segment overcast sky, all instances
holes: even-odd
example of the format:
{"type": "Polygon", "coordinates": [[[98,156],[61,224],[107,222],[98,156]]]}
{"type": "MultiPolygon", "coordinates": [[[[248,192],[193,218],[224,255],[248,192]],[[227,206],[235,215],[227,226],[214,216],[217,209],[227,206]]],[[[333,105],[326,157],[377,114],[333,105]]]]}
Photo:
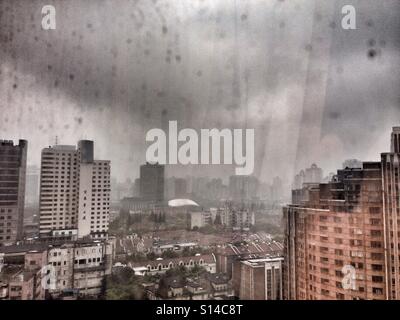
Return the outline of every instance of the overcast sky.
{"type": "MultiPolygon", "coordinates": [[[[380,152],[388,151],[391,126],[400,125],[400,21],[400,2],[396,0],[323,1],[275,0],[101,0],[42,1],[2,0],[0,11],[0,139],[29,139],[29,163],[39,165],[41,149],[55,142],[56,135],[60,144],[75,144],[80,139],[93,139],[95,143],[95,158],[112,160],[112,173],[120,180],[138,177],[139,165],[145,161],[145,133],[153,127],[165,127],[168,120],[177,120],[179,128],[254,128],[256,139],[256,175],[266,182],[278,175],[289,181],[298,170],[315,162],[323,168],[326,174],[340,167],[344,159],[378,160],[380,152]],[[357,30],[343,30],[341,26],[341,7],[350,3],[357,9],[357,30]],[[41,7],[52,3],[56,9],[57,30],[41,30],[41,7]]],[[[189,173],[223,177],[234,173],[234,166],[169,167],[169,174],[182,175],[189,173]]]]}

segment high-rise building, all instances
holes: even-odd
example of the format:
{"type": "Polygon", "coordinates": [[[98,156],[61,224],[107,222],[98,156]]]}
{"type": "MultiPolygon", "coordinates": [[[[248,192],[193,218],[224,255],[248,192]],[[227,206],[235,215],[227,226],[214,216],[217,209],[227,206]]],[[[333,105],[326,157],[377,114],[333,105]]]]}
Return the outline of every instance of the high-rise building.
{"type": "Polygon", "coordinates": [[[187,183],[186,179],[180,178],[176,178],[175,181],[175,198],[186,198],[187,196],[187,183]]]}
{"type": "Polygon", "coordinates": [[[89,236],[95,238],[101,238],[106,236],[108,230],[110,203],[110,160],[94,160],[94,146],[93,141],[83,140],[78,142],[78,147],[72,146],[56,145],[42,150],[40,193],[40,237],[54,237],[81,238],[89,236]]]}
{"type": "Polygon", "coordinates": [[[22,238],[23,232],[23,222],[25,198],[26,167],[27,157],[27,146],[28,144],[26,140],[19,140],[19,145],[14,145],[13,141],[0,140],[0,246],[11,244],[22,238]]]}
{"type": "Polygon", "coordinates": [[[133,187],[133,197],[140,197],[140,178],[136,178],[138,179],[135,179],[133,187]]]}
{"type": "Polygon", "coordinates": [[[282,179],[279,177],[277,176],[273,178],[273,180],[271,188],[271,197],[272,201],[277,202],[281,201],[284,198],[283,183],[282,179]]]}
{"type": "Polygon", "coordinates": [[[165,188],[164,189],[164,193],[165,199],[170,200],[175,198],[175,177],[169,177],[165,179],[164,184],[165,188]]]}
{"type": "Polygon", "coordinates": [[[385,295],[390,299],[400,299],[400,190],[400,127],[394,127],[391,136],[391,153],[381,153],[382,182],[383,194],[383,215],[382,219],[383,227],[384,241],[383,245],[386,250],[384,253],[386,261],[385,275],[387,275],[385,283],[386,289],[385,295]]]}
{"type": "Polygon", "coordinates": [[[140,194],[143,199],[156,202],[160,202],[164,201],[164,172],[165,166],[163,165],[146,163],[145,165],[141,165],[140,170],[140,194]]]}
{"type": "Polygon", "coordinates": [[[293,188],[294,190],[303,188],[303,184],[310,183],[321,183],[323,180],[323,170],[316,165],[317,164],[312,164],[311,167],[307,168],[304,170],[302,170],[295,176],[293,184],[293,188]]]}
{"type": "Polygon", "coordinates": [[[306,186],[302,195],[303,199],[297,199],[297,203],[284,208],[285,235],[284,294],[286,299],[400,299],[400,274],[399,235],[398,226],[400,222],[399,189],[400,151],[397,144],[399,128],[394,128],[392,135],[392,148],[390,153],[382,153],[380,162],[364,162],[361,168],[346,168],[338,171],[336,176],[328,183],[306,186]]]}
{"type": "Polygon", "coordinates": [[[207,186],[210,180],[208,177],[197,177],[192,179],[191,188],[189,186],[189,190],[191,189],[193,194],[197,197],[202,198],[206,198],[207,194],[208,194],[208,190],[207,186]]]}
{"type": "Polygon", "coordinates": [[[323,170],[316,165],[317,164],[312,164],[310,168],[306,168],[305,173],[305,182],[310,183],[318,183],[322,182],[323,176],[323,170]]]}
{"type": "Polygon", "coordinates": [[[283,296],[282,279],[282,257],[276,256],[278,257],[268,257],[245,259],[239,259],[233,262],[233,280],[235,295],[241,300],[282,300],[283,296]]]}
{"type": "Polygon", "coordinates": [[[229,198],[229,190],[228,186],[224,185],[222,179],[220,178],[212,178],[207,184],[207,188],[208,192],[207,195],[207,199],[212,200],[220,200],[218,201],[224,200],[229,198]]]}
{"type": "Polygon", "coordinates": [[[255,199],[258,195],[259,182],[257,178],[253,176],[230,176],[229,181],[229,188],[230,198],[234,201],[240,202],[244,200],[255,199]]]}

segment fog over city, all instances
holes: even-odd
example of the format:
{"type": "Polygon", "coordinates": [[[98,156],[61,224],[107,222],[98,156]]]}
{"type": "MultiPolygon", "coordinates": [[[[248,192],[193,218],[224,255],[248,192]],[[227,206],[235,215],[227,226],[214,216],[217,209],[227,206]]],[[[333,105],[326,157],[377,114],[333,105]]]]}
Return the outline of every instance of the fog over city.
{"type": "MultiPolygon", "coordinates": [[[[278,175],[289,183],[295,173],[315,162],[327,173],[340,168],[344,159],[379,160],[379,152],[389,151],[388,137],[392,126],[398,125],[400,117],[400,75],[398,50],[400,45],[400,3],[396,0],[352,0],[351,4],[357,8],[357,30],[344,30],[341,25],[342,15],[341,9],[349,1],[270,1],[214,0],[172,1],[164,0],[42,1],[2,0],[0,6],[0,137],[6,139],[26,138],[29,142],[28,156],[29,164],[40,164],[40,149],[55,143],[56,136],[59,144],[75,144],[80,139],[94,139],[96,158],[111,160],[112,175],[121,180],[138,177],[139,167],[145,160],[146,132],[152,128],[168,128],[168,120],[177,120],[179,128],[255,128],[255,175],[265,182],[278,175]],[[57,24],[56,30],[41,30],[42,5],[55,5],[57,24]]],[[[215,166],[167,166],[167,175],[203,175],[224,177],[234,174],[234,165],[215,166]]]]}

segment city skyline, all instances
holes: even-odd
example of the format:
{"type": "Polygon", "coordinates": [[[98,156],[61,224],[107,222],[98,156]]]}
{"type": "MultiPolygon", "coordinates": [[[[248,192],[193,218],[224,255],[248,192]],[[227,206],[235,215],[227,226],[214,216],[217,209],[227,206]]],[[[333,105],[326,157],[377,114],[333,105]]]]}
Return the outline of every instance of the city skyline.
{"type": "Polygon", "coordinates": [[[279,304],[280,312],[290,308],[290,300],[400,300],[400,52],[400,0],[267,0],[49,0],[0,0],[0,306],[4,300],[100,300],[140,300],[141,315],[149,304],[153,315],[182,315],[186,317],[217,315],[245,315],[252,308],[247,301],[252,300],[268,300],[287,300],[279,304]]]}

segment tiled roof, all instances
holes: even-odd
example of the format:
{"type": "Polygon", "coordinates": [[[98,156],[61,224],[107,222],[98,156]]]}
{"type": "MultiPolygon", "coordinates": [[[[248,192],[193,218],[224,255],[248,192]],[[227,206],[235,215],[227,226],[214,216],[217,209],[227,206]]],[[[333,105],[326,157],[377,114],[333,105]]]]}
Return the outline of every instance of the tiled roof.
{"type": "Polygon", "coordinates": [[[209,254],[205,254],[205,255],[192,256],[184,257],[171,258],[167,258],[160,260],[152,260],[140,262],[136,262],[131,265],[134,267],[145,266],[146,268],[149,264],[152,268],[154,266],[158,266],[159,264],[164,265],[168,265],[171,263],[175,266],[179,265],[181,262],[186,263],[190,263],[191,259],[194,262],[198,262],[202,259],[205,263],[209,264],[210,263],[215,263],[215,260],[213,255],[209,254]]]}
{"type": "Polygon", "coordinates": [[[230,244],[218,249],[219,254],[228,256],[233,255],[259,254],[277,254],[283,250],[283,246],[281,243],[273,241],[266,242],[260,241],[254,241],[250,242],[242,242],[240,245],[230,244]]]}

